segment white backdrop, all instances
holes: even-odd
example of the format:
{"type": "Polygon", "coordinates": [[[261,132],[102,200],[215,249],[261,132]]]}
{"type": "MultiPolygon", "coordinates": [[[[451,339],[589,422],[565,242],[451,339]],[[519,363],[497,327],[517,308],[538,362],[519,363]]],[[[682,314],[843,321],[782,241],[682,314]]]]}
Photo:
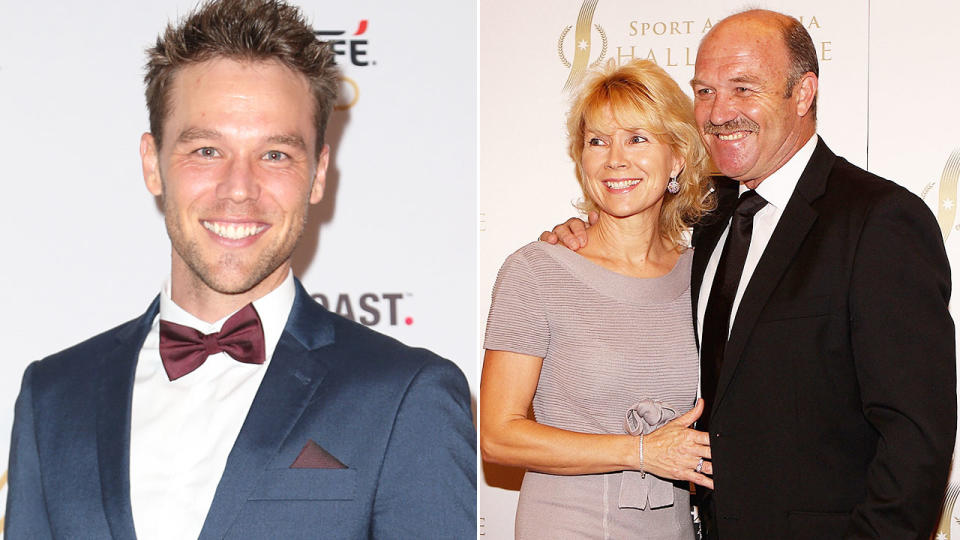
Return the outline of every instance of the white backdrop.
{"type": "MultiPolygon", "coordinates": [[[[712,23],[745,6],[742,0],[676,0],[668,2],[609,0],[567,0],[556,2],[515,3],[508,0],[484,0],[478,10],[478,208],[481,216],[478,250],[478,332],[481,336],[496,273],[505,256],[576,212],[570,203],[581,196],[565,148],[564,121],[570,98],[563,87],[578,64],[575,46],[578,18],[584,6],[590,30],[587,46],[580,54],[585,64],[613,58],[623,63],[633,57],[654,59],[687,89],[698,42],[712,23]]],[[[960,160],[959,110],[937,94],[960,85],[960,73],[946,67],[956,51],[952,23],[960,13],[960,5],[934,0],[914,0],[908,10],[893,0],[765,0],[749,5],[783,11],[803,20],[820,54],[819,130],[832,149],[858,165],[898,182],[919,194],[940,214],[943,229],[956,232],[946,240],[953,267],[960,268],[960,235],[953,220],[960,160]],[[943,171],[953,151],[959,151],[951,169],[943,171]]],[[[498,539],[511,538],[521,471],[483,464],[478,491],[479,535],[498,539]]],[[[954,488],[939,530],[943,539],[960,533],[960,525],[950,519],[959,486],[954,488]]]]}
{"type": "MultiPolygon", "coordinates": [[[[0,176],[4,200],[1,220],[6,246],[0,270],[0,339],[5,345],[0,374],[0,524],[6,495],[6,464],[13,407],[23,369],[29,363],[139,315],[158,292],[169,271],[169,245],[159,210],[143,185],[138,154],[138,139],[148,126],[142,86],[143,52],[167,23],[192,9],[194,0],[76,2],[55,0],[40,4],[5,1],[0,19],[0,176]]],[[[353,315],[374,328],[415,346],[425,346],[458,363],[476,389],[475,223],[476,128],[475,7],[472,2],[353,0],[349,2],[298,1],[316,30],[332,32],[324,38],[344,41],[338,61],[348,79],[343,91],[353,107],[334,112],[328,137],[333,153],[325,200],[311,212],[309,228],[295,258],[295,270],[311,293],[324,294],[333,310],[353,315]],[[366,31],[356,35],[365,19],[366,31]]]]}

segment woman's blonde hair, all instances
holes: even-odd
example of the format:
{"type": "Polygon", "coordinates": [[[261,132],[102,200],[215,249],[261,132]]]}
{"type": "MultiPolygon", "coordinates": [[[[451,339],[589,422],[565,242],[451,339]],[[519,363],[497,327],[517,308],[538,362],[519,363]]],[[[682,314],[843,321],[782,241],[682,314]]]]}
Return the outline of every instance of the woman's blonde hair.
{"type": "Polygon", "coordinates": [[[619,67],[614,66],[592,73],[582,86],[570,110],[567,121],[568,139],[568,153],[574,162],[578,181],[583,192],[583,199],[576,204],[579,210],[586,212],[598,210],[585,188],[581,162],[587,130],[600,130],[609,120],[611,113],[614,122],[625,129],[641,128],[653,134],[659,142],[666,144],[685,164],[677,179],[681,188],[675,195],[666,191],[660,217],[661,234],[677,245],[684,244],[685,231],[707,212],[715,208],[716,200],[711,191],[712,182],[708,174],[711,167],[708,154],[699,136],[694,117],[692,101],[663,69],[649,60],[634,60],[619,67]]]}

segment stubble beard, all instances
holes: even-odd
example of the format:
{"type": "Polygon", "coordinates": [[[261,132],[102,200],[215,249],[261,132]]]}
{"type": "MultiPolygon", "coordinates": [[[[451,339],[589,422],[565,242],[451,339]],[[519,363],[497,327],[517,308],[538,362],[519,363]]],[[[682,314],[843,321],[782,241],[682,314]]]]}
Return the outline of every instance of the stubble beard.
{"type": "Polygon", "coordinates": [[[302,219],[295,220],[287,234],[280,242],[264,249],[252,263],[245,263],[246,258],[236,253],[226,253],[219,255],[216,260],[207,260],[198,241],[189,239],[180,226],[177,209],[172,209],[163,201],[164,212],[167,231],[173,249],[190,270],[192,280],[197,286],[201,283],[209,289],[220,294],[235,295],[249,292],[275,272],[279,267],[289,260],[303,233],[307,219],[307,209],[303,208],[302,219]]]}

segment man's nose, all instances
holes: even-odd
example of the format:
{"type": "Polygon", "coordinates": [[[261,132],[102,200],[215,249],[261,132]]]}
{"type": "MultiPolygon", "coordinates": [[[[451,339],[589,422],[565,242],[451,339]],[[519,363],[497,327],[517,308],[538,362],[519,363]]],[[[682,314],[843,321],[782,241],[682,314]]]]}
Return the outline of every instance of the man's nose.
{"type": "Polygon", "coordinates": [[[733,104],[731,96],[725,93],[718,93],[715,97],[711,104],[709,120],[715,125],[721,125],[737,117],[738,114],[733,104]]]}
{"type": "Polygon", "coordinates": [[[260,194],[260,187],[255,166],[251,163],[251,159],[241,155],[235,157],[230,160],[224,177],[219,184],[217,190],[217,196],[222,199],[227,199],[237,202],[241,202],[258,199],[260,194]]]}

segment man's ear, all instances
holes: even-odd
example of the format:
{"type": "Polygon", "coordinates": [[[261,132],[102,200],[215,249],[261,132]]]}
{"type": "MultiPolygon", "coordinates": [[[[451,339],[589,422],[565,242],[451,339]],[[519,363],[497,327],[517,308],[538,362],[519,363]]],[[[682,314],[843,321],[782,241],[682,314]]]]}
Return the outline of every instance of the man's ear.
{"type": "Polygon", "coordinates": [[[140,153],[142,165],[142,170],[145,184],[149,192],[155,196],[161,196],[163,189],[159,166],[158,150],[155,139],[152,134],[148,132],[141,135],[140,148],[140,153]]]}
{"type": "Polygon", "coordinates": [[[316,204],[322,200],[324,193],[327,169],[329,164],[329,160],[330,148],[328,144],[324,144],[317,161],[317,167],[311,188],[310,196],[309,200],[311,204],[316,204]]]}
{"type": "Polygon", "coordinates": [[[818,89],[818,78],[813,72],[808,72],[801,77],[796,86],[797,111],[797,115],[802,117],[808,114],[814,102],[818,89]]]}

